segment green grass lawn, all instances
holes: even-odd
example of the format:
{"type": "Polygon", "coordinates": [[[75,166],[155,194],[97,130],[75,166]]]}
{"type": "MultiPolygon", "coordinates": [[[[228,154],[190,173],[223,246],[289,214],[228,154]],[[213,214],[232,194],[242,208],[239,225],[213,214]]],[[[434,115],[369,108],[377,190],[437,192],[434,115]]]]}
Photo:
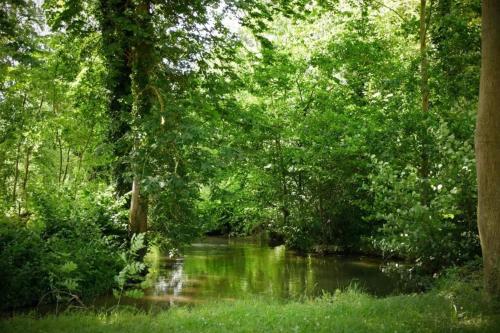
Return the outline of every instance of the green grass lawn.
{"type": "Polygon", "coordinates": [[[318,332],[500,332],[500,317],[485,309],[483,303],[477,299],[478,293],[466,289],[463,294],[451,292],[435,291],[425,294],[404,295],[377,299],[357,291],[352,290],[310,301],[281,303],[276,301],[256,300],[229,301],[188,307],[177,307],[156,314],[121,310],[110,313],[83,312],[62,314],[58,316],[52,315],[37,319],[35,315],[19,316],[0,322],[0,333],[15,332],[25,333],[30,332],[94,332],[112,333],[141,332],[149,333],[184,332],[318,332]]]}

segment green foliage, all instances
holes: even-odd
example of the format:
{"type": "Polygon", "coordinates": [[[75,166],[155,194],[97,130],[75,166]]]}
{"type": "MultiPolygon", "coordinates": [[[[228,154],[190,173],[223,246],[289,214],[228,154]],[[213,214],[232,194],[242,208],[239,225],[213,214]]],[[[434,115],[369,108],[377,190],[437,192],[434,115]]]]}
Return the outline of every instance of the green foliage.
{"type": "Polygon", "coordinates": [[[5,306],[28,304],[47,294],[58,299],[67,295],[92,296],[112,289],[117,272],[119,293],[145,269],[135,255],[145,240],[135,237],[127,251],[121,247],[128,235],[128,210],[132,180],[137,178],[148,209],[148,242],[174,252],[204,232],[237,235],[265,232],[288,246],[305,251],[320,247],[347,252],[365,251],[409,259],[421,272],[435,272],[446,266],[459,264],[480,253],[475,222],[476,186],[472,139],[480,60],[480,0],[436,1],[429,5],[428,49],[430,101],[429,112],[422,113],[418,45],[418,7],[409,1],[236,1],[202,0],[169,2],[153,1],[55,1],[8,0],[0,6],[0,182],[1,250],[5,282],[5,306]]]}
{"type": "Polygon", "coordinates": [[[470,133],[468,142],[460,141],[451,131],[446,122],[438,120],[429,132],[435,145],[429,147],[431,162],[429,178],[424,179],[418,169],[418,161],[399,168],[388,162],[379,161],[372,155],[372,162],[376,170],[370,178],[369,189],[373,196],[371,221],[385,221],[380,227],[381,235],[374,238],[374,243],[384,254],[402,257],[416,262],[418,268],[432,272],[450,264],[454,265],[471,259],[479,253],[479,239],[477,233],[475,219],[475,205],[476,195],[473,151],[470,133]],[[423,201],[421,188],[429,185],[431,192],[428,204],[423,201]]]}
{"type": "Polygon", "coordinates": [[[43,264],[43,256],[45,252],[45,248],[39,233],[23,226],[23,222],[3,217],[0,221],[0,301],[2,305],[2,309],[12,306],[21,306],[27,304],[32,304],[37,301],[47,289],[47,269],[43,264]]]}
{"type": "Polygon", "coordinates": [[[430,41],[431,109],[426,115],[421,110],[418,69],[419,55],[410,45],[417,45],[418,27],[411,21],[418,16],[417,9],[394,5],[390,13],[381,14],[377,5],[369,3],[350,4],[327,11],[310,13],[309,20],[299,21],[278,16],[267,28],[266,35],[244,36],[245,47],[239,50],[238,78],[230,95],[238,113],[225,115],[215,133],[221,146],[213,156],[224,161],[209,184],[204,187],[205,194],[201,207],[207,228],[237,234],[268,230],[274,238],[280,238],[289,246],[305,250],[317,245],[328,245],[343,251],[368,251],[409,259],[420,272],[433,272],[468,260],[479,254],[479,241],[475,224],[475,208],[476,196],[473,149],[473,131],[478,73],[477,20],[477,2],[440,3],[430,11],[446,11],[446,16],[431,20],[430,41]],[[472,47],[466,50],[456,36],[466,35],[472,47]],[[444,34],[445,29],[463,31],[452,36],[444,34]],[[444,50],[462,50],[459,56],[444,50]],[[472,28],[463,33],[465,26],[472,28]]]}
{"type": "Polygon", "coordinates": [[[113,289],[113,294],[118,300],[118,305],[123,295],[124,296],[135,298],[139,298],[143,296],[143,292],[140,288],[140,283],[144,281],[146,266],[142,261],[141,253],[145,251],[146,247],[144,234],[132,235],[129,248],[126,251],[121,253],[120,258],[122,262],[123,268],[115,277],[118,289],[113,289]]]}
{"type": "Polygon", "coordinates": [[[2,222],[0,236],[2,243],[1,251],[2,257],[2,284],[6,289],[2,295],[4,308],[34,304],[40,300],[47,301],[56,300],[61,302],[73,299],[75,295],[84,300],[103,293],[114,287],[114,277],[123,266],[119,258],[119,248],[126,230],[123,225],[111,225],[113,220],[108,217],[119,215],[122,208],[114,212],[107,206],[103,214],[103,202],[109,204],[112,193],[106,191],[85,198],[85,194],[74,205],[74,199],[61,193],[53,195],[37,196],[37,202],[32,208],[32,215],[26,220],[4,219],[2,222]],[[117,239],[117,230],[121,230],[122,237],[117,239]],[[115,230],[110,236],[110,230],[115,230]]]}

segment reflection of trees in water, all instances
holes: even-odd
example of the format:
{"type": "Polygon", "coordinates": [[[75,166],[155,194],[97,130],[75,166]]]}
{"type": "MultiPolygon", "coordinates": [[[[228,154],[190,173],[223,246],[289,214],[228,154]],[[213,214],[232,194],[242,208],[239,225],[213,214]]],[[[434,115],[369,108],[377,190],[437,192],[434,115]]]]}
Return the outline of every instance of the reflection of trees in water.
{"type": "MultiPolygon", "coordinates": [[[[272,248],[251,244],[243,246],[239,245],[218,249],[211,247],[204,248],[200,246],[185,256],[185,271],[190,277],[194,277],[203,284],[198,288],[198,293],[206,296],[225,297],[235,297],[246,294],[265,294],[285,298],[292,296],[309,295],[313,293],[316,287],[314,272],[303,257],[287,256],[287,252],[283,246],[272,248]]],[[[189,284],[190,280],[184,281],[189,284]]]]}
{"type": "Polygon", "coordinates": [[[354,282],[365,288],[370,292],[377,294],[388,294],[394,287],[394,283],[378,269],[378,263],[371,262],[354,258],[333,256],[329,257],[299,256],[282,246],[271,248],[254,244],[237,244],[229,246],[218,246],[197,244],[187,250],[183,260],[173,263],[163,271],[155,284],[154,293],[158,296],[167,296],[175,298],[185,296],[203,299],[208,298],[236,298],[256,294],[282,298],[322,295],[322,291],[333,292],[339,288],[343,288],[354,282]]]}
{"type": "Polygon", "coordinates": [[[179,261],[173,264],[172,269],[165,272],[165,275],[160,275],[155,285],[155,295],[168,295],[179,296],[182,291],[183,285],[183,261],[179,261]]]}

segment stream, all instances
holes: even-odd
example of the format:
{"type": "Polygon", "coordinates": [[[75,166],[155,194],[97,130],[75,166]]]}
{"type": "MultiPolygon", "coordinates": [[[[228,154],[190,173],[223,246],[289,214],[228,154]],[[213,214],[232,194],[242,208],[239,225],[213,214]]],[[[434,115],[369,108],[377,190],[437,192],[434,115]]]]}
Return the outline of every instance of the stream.
{"type": "MultiPolygon", "coordinates": [[[[384,296],[397,291],[398,280],[381,272],[382,260],[357,256],[325,256],[301,255],[282,246],[270,247],[256,240],[209,237],[192,244],[183,251],[182,257],[174,259],[164,256],[159,257],[155,273],[150,288],[146,289],[143,297],[139,299],[122,299],[121,304],[131,304],[147,307],[155,306],[166,307],[173,305],[190,304],[215,300],[228,300],[255,297],[269,297],[277,299],[292,299],[319,296],[326,292],[331,293],[355,284],[364,291],[376,296],[384,296]]],[[[116,303],[116,299],[109,298],[106,303],[116,303]]]]}

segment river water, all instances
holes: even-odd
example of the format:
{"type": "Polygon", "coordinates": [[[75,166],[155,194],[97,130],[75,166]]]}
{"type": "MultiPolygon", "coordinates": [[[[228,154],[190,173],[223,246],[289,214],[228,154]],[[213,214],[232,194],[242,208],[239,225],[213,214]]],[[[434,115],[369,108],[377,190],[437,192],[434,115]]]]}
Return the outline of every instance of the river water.
{"type": "Polygon", "coordinates": [[[192,304],[214,300],[225,300],[255,297],[268,297],[282,299],[288,299],[319,296],[325,292],[331,293],[354,284],[369,293],[378,296],[384,296],[396,291],[397,281],[381,271],[382,262],[377,259],[347,256],[308,256],[300,255],[282,246],[270,247],[257,241],[209,237],[195,243],[185,249],[181,258],[172,259],[166,256],[158,258],[156,272],[153,276],[152,287],[145,290],[145,296],[138,300],[124,299],[122,303],[135,305],[168,307],[174,304],[192,304]]]}

